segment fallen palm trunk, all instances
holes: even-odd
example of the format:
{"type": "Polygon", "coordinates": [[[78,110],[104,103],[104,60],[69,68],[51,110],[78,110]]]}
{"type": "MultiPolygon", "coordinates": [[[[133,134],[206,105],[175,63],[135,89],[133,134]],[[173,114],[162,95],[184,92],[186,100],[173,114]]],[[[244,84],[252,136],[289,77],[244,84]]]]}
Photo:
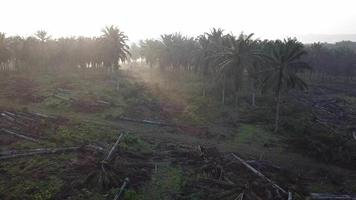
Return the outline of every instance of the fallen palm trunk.
{"type": "MultiPolygon", "coordinates": [[[[4,151],[0,152],[0,156],[6,156],[10,155],[21,154],[34,152],[38,152],[47,151],[51,149],[49,148],[38,148],[34,149],[18,150],[12,150],[4,151]]],[[[102,152],[105,150],[101,147],[96,145],[89,144],[84,146],[85,149],[89,149],[102,152]]],[[[66,148],[68,147],[64,147],[62,148],[66,148]]]]}
{"type": "Polygon", "coordinates": [[[127,121],[139,123],[154,125],[165,126],[175,126],[175,125],[162,122],[155,121],[145,120],[140,120],[124,117],[121,117],[117,118],[118,120],[127,121]]]}
{"type": "Polygon", "coordinates": [[[97,100],[96,103],[98,104],[107,105],[105,106],[109,106],[112,104],[109,102],[101,100],[97,100]]]}
{"type": "Polygon", "coordinates": [[[32,138],[28,136],[26,136],[22,134],[17,133],[3,128],[1,129],[0,130],[1,132],[9,134],[16,137],[30,141],[36,143],[42,143],[39,140],[32,138]]]}
{"type": "Polygon", "coordinates": [[[55,117],[40,113],[30,113],[39,117],[45,118],[56,119],[55,117]]]}
{"type": "Polygon", "coordinates": [[[121,187],[120,189],[114,198],[114,200],[119,200],[123,193],[124,193],[124,189],[125,189],[129,182],[129,178],[125,178],[124,181],[124,182],[121,187]]]}
{"type": "Polygon", "coordinates": [[[199,178],[198,181],[201,182],[213,184],[221,186],[227,188],[231,188],[236,187],[236,184],[231,183],[224,181],[208,178],[199,178]]]}
{"type": "Polygon", "coordinates": [[[237,154],[232,153],[232,156],[242,163],[245,166],[257,175],[265,180],[270,183],[273,187],[277,189],[286,195],[288,195],[288,192],[286,191],[275,183],[260,172],[254,168],[249,164],[245,161],[236,155],[237,154]]]}
{"type": "Polygon", "coordinates": [[[1,116],[10,121],[14,122],[16,120],[12,117],[14,116],[10,116],[4,112],[3,113],[2,111],[1,116]]]}
{"type": "Polygon", "coordinates": [[[112,155],[116,149],[121,139],[124,134],[122,133],[121,133],[114,145],[113,145],[111,149],[104,160],[103,159],[102,163],[106,163],[109,162],[112,156],[112,155]]]}
{"type": "Polygon", "coordinates": [[[339,195],[327,193],[311,193],[310,195],[310,199],[313,200],[356,200],[356,195],[339,195]]]}
{"type": "Polygon", "coordinates": [[[18,118],[30,121],[34,121],[34,119],[27,116],[23,113],[19,112],[18,113],[14,113],[6,111],[2,112],[8,115],[12,115],[11,116],[16,119],[17,118],[18,118]]]}
{"type": "Polygon", "coordinates": [[[15,158],[24,157],[36,155],[47,154],[53,154],[67,152],[75,151],[79,149],[81,147],[65,147],[63,148],[58,148],[42,149],[28,150],[30,151],[18,154],[12,154],[8,155],[0,156],[0,160],[3,160],[15,158]]]}
{"type": "Polygon", "coordinates": [[[69,98],[58,95],[54,94],[56,95],[52,95],[55,97],[62,100],[67,101],[74,101],[74,99],[73,98],[69,98]]]}

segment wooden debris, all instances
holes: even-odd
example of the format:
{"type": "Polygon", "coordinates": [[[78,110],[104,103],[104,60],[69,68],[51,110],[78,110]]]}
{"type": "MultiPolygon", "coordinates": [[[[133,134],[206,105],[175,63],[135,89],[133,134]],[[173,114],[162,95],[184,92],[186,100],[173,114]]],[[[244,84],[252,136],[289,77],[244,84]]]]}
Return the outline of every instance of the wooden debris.
{"type": "Polygon", "coordinates": [[[236,200],[243,200],[244,194],[244,192],[240,193],[235,199],[236,200]]]}
{"type": "Polygon", "coordinates": [[[288,192],[288,200],[292,200],[294,198],[292,196],[292,192],[288,192]]]}
{"type": "Polygon", "coordinates": [[[227,188],[231,188],[236,186],[235,184],[220,180],[208,178],[199,178],[198,181],[201,182],[205,183],[209,183],[221,186],[227,188]]]}
{"type": "Polygon", "coordinates": [[[106,151],[104,149],[104,148],[101,147],[96,145],[90,144],[85,146],[87,147],[87,148],[102,152],[106,151]]]}
{"type": "Polygon", "coordinates": [[[44,118],[48,118],[55,119],[55,117],[40,113],[31,113],[31,114],[44,118]]]}
{"type": "Polygon", "coordinates": [[[12,154],[1,156],[0,155],[0,160],[5,160],[15,158],[31,156],[35,155],[48,154],[53,154],[67,152],[75,151],[79,149],[81,147],[64,147],[62,148],[48,148],[40,149],[28,150],[28,152],[24,152],[19,154],[12,154]]]}
{"type": "Polygon", "coordinates": [[[166,126],[175,126],[175,125],[162,122],[147,120],[140,120],[124,117],[118,117],[120,118],[116,118],[119,120],[133,122],[147,124],[153,125],[166,126]]]}
{"type": "Polygon", "coordinates": [[[129,183],[129,179],[127,176],[124,180],[124,181],[122,185],[114,198],[114,200],[119,200],[124,192],[124,190],[128,184],[129,183]]]}
{"type": "Polygon", "coordinates": [[[66,101],[72,101],[75,99],[65,97],[55,94],[53,96],[59,99],[66,101]]]}
{"type": "Polygon", "coordinates": [[[310,195],[310,199],[313,200],[356,200],[356,195],[339,195],[327,193],[311,193],[310,195]]]}
{"type": "Polygon", "coordinates": [[[1,128],[3,129],[0,129],[1,132],[9,134],[16,137],[30,141],[36,143],[42,143],[38,140],[25,135],[17,133],[7,129],[1,128]]]}
{"type": "Polygon", "coordinates": [[[239,161],[245,166],[257,175],[262,178],[268,182],[276,189],[277,189],[286,195],[288,195],[288,192],[287,192],[282,188],[275,183],[260,172],[254,168],[249,164],[245,161],[236,155],[237,154],[232,153],[231,155],[239,161]]]}
{"type": "Polygon", "coordinates": [[[105,105],[109,106],[112,104],[109,102],[101,100],[97,100],[96,103],[105,105]]]}
{"type": "Polygon", "coordinates": [[[103,159],[102,163],[108,163],[111,159],[112,155],[116,149],[121,139],[124,134],[122,133],[121,133],[114,145],[113,145],[111,149],[104,160],[103,159]]]}

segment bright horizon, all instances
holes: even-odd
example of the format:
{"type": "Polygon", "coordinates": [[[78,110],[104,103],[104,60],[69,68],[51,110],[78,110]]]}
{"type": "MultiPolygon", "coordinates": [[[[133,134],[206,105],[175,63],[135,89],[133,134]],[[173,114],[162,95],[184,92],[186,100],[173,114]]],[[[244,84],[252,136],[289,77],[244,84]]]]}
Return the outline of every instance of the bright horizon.
{"type": "Polygon", "coordinates": [[[174,0],[170,1],[160,0],[152,0],[148,1],[142,0],[121,1],[107,0],[78,0],[74,1],[64,0],[54,0],[50,1],[40,0],[27,1],[23,0],[3,0],[1,4],[3,9],[0,13],[0,32],[4,32],[9,36],[15,35],[26,36],[32,35],[38,30],[46,30],[53,38],[72,36],[100,36],[102,28],[108,25],[116,25],[128,36],[131,42],[136,42],[141,39],[152,38],[157,38],[162,34],[177,32],[190,36],[196,36],[208,31],[212,28],[222,28],[228,33],[238,34],[243,31],[245,33],[255,33],[255,38],[266,39],[273,39],[289,37],[296,37],[303,42],[323,41],[332,42],[343,40],[351,40],[356,41],[356,2],[352,0],[301,0],[297,1],[293,0],[251,0],[247,1],[235,0],[203,1],[205,0],[174,0]]]}

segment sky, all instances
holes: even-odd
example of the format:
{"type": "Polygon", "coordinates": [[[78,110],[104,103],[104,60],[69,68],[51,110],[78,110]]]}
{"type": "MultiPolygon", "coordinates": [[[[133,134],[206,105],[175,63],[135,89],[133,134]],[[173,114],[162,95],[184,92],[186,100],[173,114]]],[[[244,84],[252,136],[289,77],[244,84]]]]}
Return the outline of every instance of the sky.
{"type": "Polygon", "coordinates": [[[4,32],[8,35],[16,35],[27,36],[32,35],[38,30],[45,30],[54,38],[65,36],[100,36],[102,28],[108,25],[115,25],[128,35],[130,42],[148,38],[158,38],[161,34],[179,32],[185,35],[194,36],[207,32],[213,27],[225,29],[226,33],[231,32],[235,34],[243,33],[255,33],[255,38],[270,39],[289,37],[295,37],[305,42],[312,42],[316,40],[327,40],[332,43],[336,40],[356,40],[356,0],[0,0],[1,9],[0,16],[0,32],[4,32]]]}

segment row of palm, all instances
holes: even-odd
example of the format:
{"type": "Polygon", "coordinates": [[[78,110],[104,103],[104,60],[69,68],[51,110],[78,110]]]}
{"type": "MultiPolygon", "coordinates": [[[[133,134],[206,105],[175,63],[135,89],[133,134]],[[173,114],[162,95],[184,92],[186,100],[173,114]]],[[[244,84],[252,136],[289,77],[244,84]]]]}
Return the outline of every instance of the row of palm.
{"type": "Polygon", "coordinates": [[[212,29],[211,33],[206,33],[195,38],[186,37],[179,34],[162,35],[159,40],[152,39],[141,41],[138,49],[140,54],[150,66],[157,66],[164,71],[189,71],[193,73],[198,73],[206,84],[213,82],[222,86],[222,103],[225,104],[226,88],[230,88],[230,95],[234,96],[234,104],[237,108],[239,104],[240,89],[245,84],[251,85],[251,102],[254,107],[256,92],[259,89],[263,91],[273,90],[276,102],[275,115],[275,132],[279,127],[279,116],[280,110],[281,94],[285,91],[292,88],[306,88],[306,84],[298,75],[298,73],[310,68],[308,64],[302,60],[302,56],[306,54],[303,44],[294,39],[274,40],[276,41],[252,39],[253,34],[247,35],[241,34],[237,37],[231,34],[226,34],[220,29],[212,29]]]}
{"type": "Polygon", "coordinates": [[[319,43],[315,43],[307,46],[306,49],[308,51],[308,55],[304,59],[313,66],[314,71],[313,75],[322,80],[324,80],[329,76],[335,76],[342,77],[347,80],[352,80],[356,72],[356,42],[347,41],[344,41],[333,44],[319,43]]]}
{"type": "Polygon", "coordinates": [[[2,70],[20,70],[27,69],[32,70],[37,69],[74,68],[78,67],[83,68],[103,68],[109,71],[118,69],[120,63],[126,61],[130,55],[129,48],[127,44],[128,37],[115,26],[109,26],[102,29],[102,37],[72,37],[53,39],[44,31],[38,31],[32,36],[26,38],[18,36],[6,37],[4,33],[0,33],[0,65],[2,70]]]}

